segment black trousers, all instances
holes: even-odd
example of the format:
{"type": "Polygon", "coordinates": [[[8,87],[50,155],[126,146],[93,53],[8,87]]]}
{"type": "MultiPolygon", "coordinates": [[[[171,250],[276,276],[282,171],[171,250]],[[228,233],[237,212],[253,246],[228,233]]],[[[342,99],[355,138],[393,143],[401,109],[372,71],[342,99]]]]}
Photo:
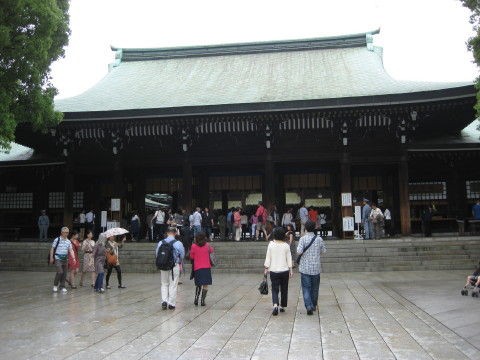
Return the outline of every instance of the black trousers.
{"type": "Polygon", "coordinates": [[[163,240],[165,237],[166,224],[159,224],[155,223],[154,226],[154,232],[153,237],[154,235],[154,241],[156,241],[163,240]]]}
{"type": "Polygon", "coordinates": [[[110,285],[109,284],[109,281],[113,268],[115,268],[117,275],[118,285],[121,286],[122,284],[122,275],[120,265],[112,266],[114,265],[108,265],[107,269],[106,282],[106,286],[110,285]]]}
{"type": "Polygon", "coordinates": [[[272,300],[273,304],[281,305],[279,306],[283,307],[287,307],[288,297],[289,270],[282,272],[270,272],[270,276],[272,291],[272,300]],[[279,290],[281,294],[281,300],[279,304],[279,290]]]}

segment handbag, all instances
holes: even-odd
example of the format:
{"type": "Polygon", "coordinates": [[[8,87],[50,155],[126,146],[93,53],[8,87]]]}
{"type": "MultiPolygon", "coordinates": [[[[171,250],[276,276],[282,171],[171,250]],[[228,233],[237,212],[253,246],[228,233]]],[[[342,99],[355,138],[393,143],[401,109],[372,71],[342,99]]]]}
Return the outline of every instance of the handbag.
{"type": "Polygon", "coordinates": [[[118,259],[117,255],[111,253],[110,251],[106,250],[106,261],[107,265],[116,266],[117,264],[118,259]]]}
{"type": "Polygon", "coordinates": [[[209,252],[210,263],[212,267],[215,267],[217,264],[217,259],[214,251],[210,252],[210,249],[212,249],[210,246],[211,245],[207,245],[209,246],[209,252]]]}
{"type": "MultiPolygon", "coordinates": [[[[57,243],[55,247],[54,246],[53,256],[54,262],[55,260],[56,250],[57,250],[59,243],[60,239],[58,236],[56,239],[57,243]]],[[[47,264],[50,264],[50,250],[48,251],[47,260],[47,264]]]]}
{"type": "Polygon", "coordinates": [[[300,263],[301,258],[302,256],[309,248],[313,243],[315,240],[317,236],[318,235],[315,235],[310,242],[305,248],[302,253],[298,255],[295,261],[298,266],[300,263]]]}
{"type": "Polygon", "coordinates": [[[263,278],[263,280],[260,284],[259,288],[258,289],[261,295],[268,295],[268,288],[267,275],[265,274],[263,278]]]}

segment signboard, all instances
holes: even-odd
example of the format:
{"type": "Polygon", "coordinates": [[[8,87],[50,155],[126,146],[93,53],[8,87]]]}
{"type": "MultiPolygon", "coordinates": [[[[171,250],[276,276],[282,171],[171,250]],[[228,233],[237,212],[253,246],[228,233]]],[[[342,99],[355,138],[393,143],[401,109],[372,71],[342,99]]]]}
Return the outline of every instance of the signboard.
{"type": "Polygon", "coordinates": [[[354,208],[355,214],[354,212],[355,218],[355,223],[360,224],[362,222],[361,215],[361,206],[355,206],[354,208]]]}
{"type": "Polygon", "coordinates": [[[342,193],[341,195],[341,199],[342,207],[347,207],[352,206],[352,193],[342,193]]]}
{"type": "Polygon", "coordinates": [[[106,225],[107,229],[107,230],[113,228],[120,227],[120,222],[116,221],[108,221],[106,225]]]}
{"type": "Polygon", "coordinates": [[[354,218],[349,216],[350,217],[343,217],[343,231],[345,232],[350,231],[354,231],[354,218]]]}
{"type": "Polygon", "coordinates": [[[107,211],[101,211],[101,227],[104,228],[107,226],[107,211]]]}
{"type": "Polygon", "coordinates": [[[111,211],[120,211],[120,199],[116,198],[112,198],[111,201],[111,211]]]}

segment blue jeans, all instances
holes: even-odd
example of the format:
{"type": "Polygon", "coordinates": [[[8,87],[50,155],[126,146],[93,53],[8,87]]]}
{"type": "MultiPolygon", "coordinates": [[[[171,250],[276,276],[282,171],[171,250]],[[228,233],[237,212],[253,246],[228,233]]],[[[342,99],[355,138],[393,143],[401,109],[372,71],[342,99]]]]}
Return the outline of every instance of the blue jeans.
{"type": "Polygon", "coordinates": [[[97,276],[94,288],[96,290],[100,290],[103,286],[104,273],[98,273],[97,276]]]}
{"type": "Polygon", "coordinates": [[[194,237],[199,233],[203,230],[202,229],[201,226],[197,225],[194,225],[193,228],[193,233],[194,237]]]}
{"type": "Polygon", "coordinates": [[[320,281],[320,274],[314,275],[310,275],[301,273],[301,283],[304,301],[305,306],[307,310],[314,310],[317,306],[319,289],[320,281]]]}
{"type": "Polygon", "coordinates": [[[374,237],[374,232],[373,225],[370,221],[366,220],[368,221],[364,221],[363,223],[365,235],[365,239],[373,239],[374,237]]]}

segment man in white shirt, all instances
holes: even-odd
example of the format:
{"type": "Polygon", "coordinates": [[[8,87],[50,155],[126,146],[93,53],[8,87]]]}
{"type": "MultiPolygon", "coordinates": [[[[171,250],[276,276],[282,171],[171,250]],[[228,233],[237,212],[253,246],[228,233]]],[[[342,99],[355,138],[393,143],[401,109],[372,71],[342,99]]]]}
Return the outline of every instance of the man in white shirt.
{"type": "Polygon", "coordinates": [[[385,233],[388,237],[393,236],[392,229],[392,219],[390,210],[386,207],[384,213],[385,232],[385,233]]]}
{"type": "Polygon", "coordinates": [[[95,216],[93,210],[91,210],[85,215],[86,225],[86,231],[90,230],[92,231],[94,230],[94,226],[95,216]]]}
{"type": "Polygon", "coordinates": [[[154,234],[154,238],[156,242],[164,238],[165,232],[165,213],[160,207],[155,213],[153,218],[152,220],[154,228],[153,230],[154,234]]]}
{"type": "Polygon", "coordinates": [[[299,216],[301,225],[301,229],[300,234],[301,236],[305,235],[305,224],[309,219],[308,215],[308,211],[303,202],[301,209],[300,207],[299,212],[299,216]]]}
{"type": "Polygon", "coordinates": [[[201,210],[198,206],[192,216],[192,221],[193,233],[194,237],[199,233],[202,231],[201,225],[202,223],[202,216],[200,212],[201,210]]]}

